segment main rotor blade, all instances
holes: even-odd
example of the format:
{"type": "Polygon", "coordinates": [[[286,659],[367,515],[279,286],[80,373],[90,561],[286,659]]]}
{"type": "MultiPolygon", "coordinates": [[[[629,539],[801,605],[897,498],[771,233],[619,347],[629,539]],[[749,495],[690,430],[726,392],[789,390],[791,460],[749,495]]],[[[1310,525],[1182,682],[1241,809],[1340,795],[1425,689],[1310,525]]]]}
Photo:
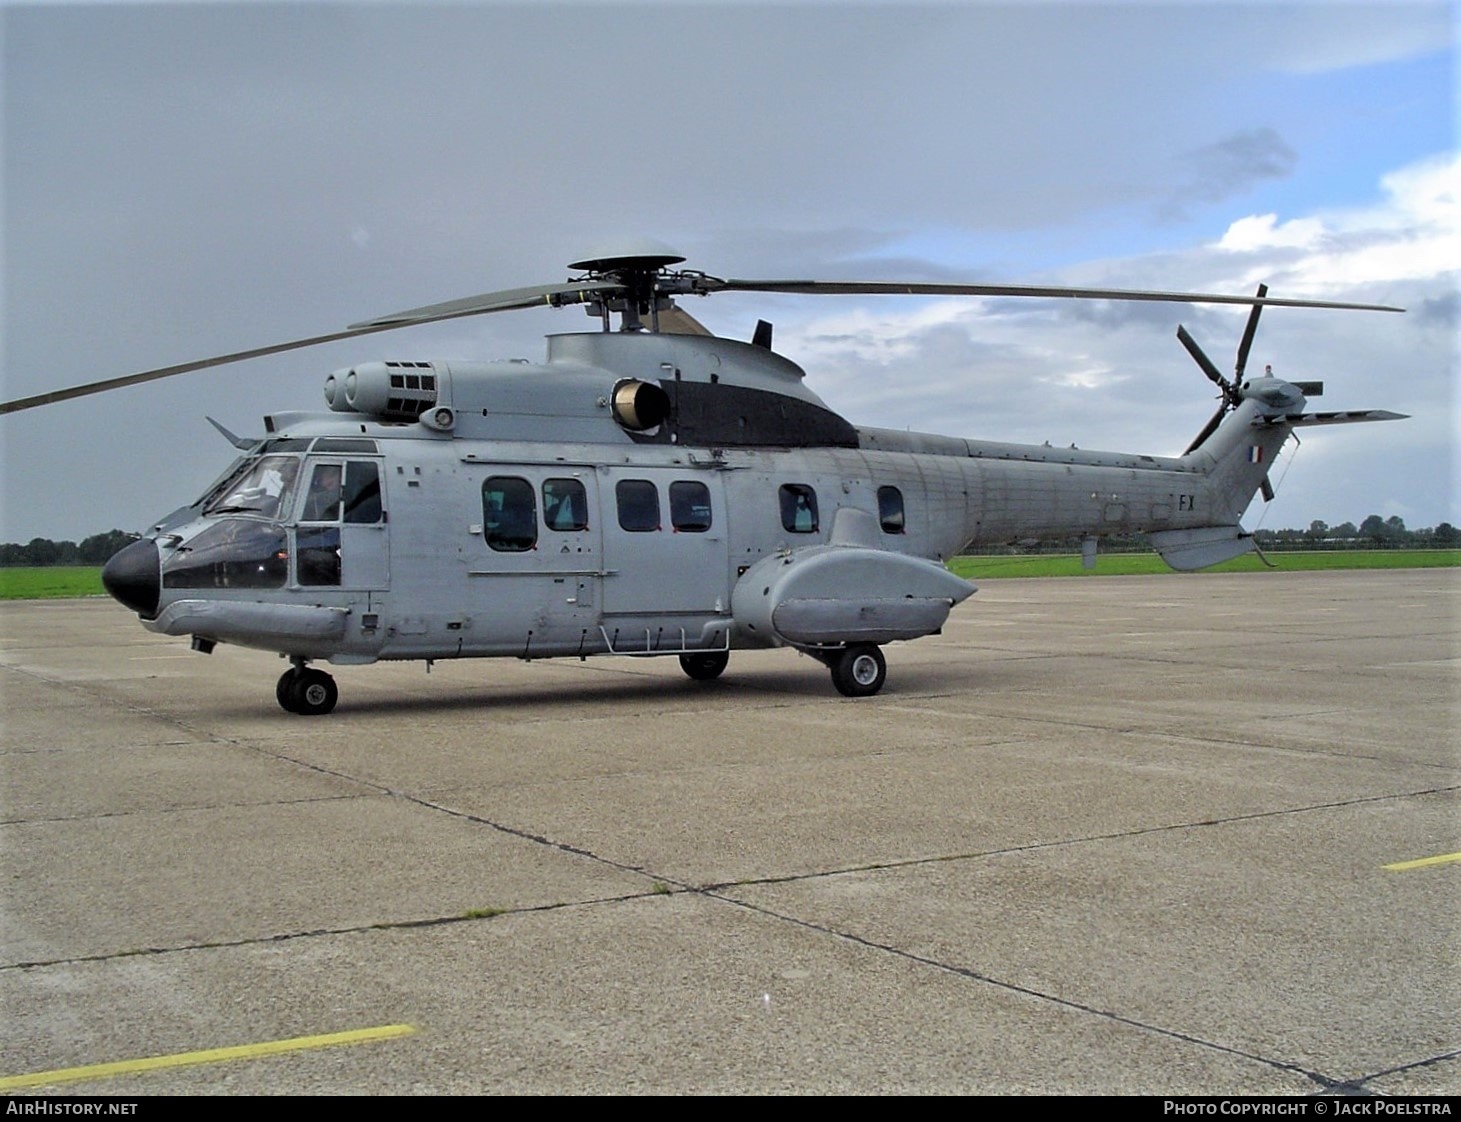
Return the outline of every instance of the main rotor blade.
{"type": "MultiPolygon", "coordinates": [[[[1262,308],[1262,304],[1255,304],[1251,311],[1238,349],[1235,367],[1235,382],[1242,383],[1249,353],[1255,334],[1262,308]]],[[[1268,289],[1267,284],[1259,284],[1256,295],[1261,298],[1266,296],[1268,289]]]]}
{"type": "Polygon", "coordinates": [[[840,295],[864,294],[997,296],[1112,300],[1297,307],[1400,312],[1405,309],[1393,306],[1291,298],[1115,289],[995,284],[967,284],[843,281],[715,279],[706,277],[705,290],[840,295]]]}
{"type": "Polygon", "coordinates": [[[481,314],[540,306],[558,307],[576,303],[586,303],[607,293],[623,292],[624,286],[617,282],[584,280],[498,291],[389,314],[351,325],[351,329],[380,329],[418,324],[481,314]]]}
{"type": "Polygon", "coordinates": [[[620,284],[583,281],[502,291],[398,313],[352,325],[345,330],[196,360],[4,402],[0,407],[2,415],[228,364],[417,324],[464,316],[543,305],[557,306],[585,301],[595,292],[621,289],[620,284]]]}
{"type": "MultiPolygon", "coordinates": [[[[629,292],[625,284],[618,281],[575,280],[557,284],[499,291],[399,312],[354,324],[344,330],[164,367],[0,403],[0,415],[219,366],[400,327],[474,315],[539,306],[557,307],[573,303],[588,303],[629,292]]],[[[1394,306],[1284,298],[1250,297],[1211,294],[1024,285],[784,280],[723,280],[699,274],[682,276],[671,274],[681,283],[658,288],[662,293],[706,294],[719,291],[734,291],[806,294],[854,294],[1003,296],[1250,305],[1256,310],[1249,323],[1254,324],[1257,309],[1265,305],[1349,310],[1404,311],[1394,306]]],[[[1220,375],[1209,374],[1218,385],[1226,386],[1220,375]]],[[[1212,365],[1199,358],[1205,372],[1212,365]]]]}
{"type": "Polygon", "coordinates": [[[0,415],[31,409],[39,406],[72,399],[214,367],[390,329],[397,324],[386,324],[352,329],[211,357],[22,398],[0,404],[0,415]]]}

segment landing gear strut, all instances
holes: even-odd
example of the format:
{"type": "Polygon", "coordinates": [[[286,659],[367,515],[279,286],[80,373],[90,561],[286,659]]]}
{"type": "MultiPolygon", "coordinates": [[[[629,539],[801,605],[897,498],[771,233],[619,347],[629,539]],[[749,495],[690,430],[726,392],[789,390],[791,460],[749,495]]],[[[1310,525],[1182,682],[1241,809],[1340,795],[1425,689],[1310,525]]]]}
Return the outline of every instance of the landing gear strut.
{"type": "Polygon", "coordinates": [[[289,712],[309,716],[327,714],[333,710],[338,699],[338,689],[333,678],[326,672],[300,664],[290,669],[281,676],[276,687],[276,698],[281,707],[289,712]]]}

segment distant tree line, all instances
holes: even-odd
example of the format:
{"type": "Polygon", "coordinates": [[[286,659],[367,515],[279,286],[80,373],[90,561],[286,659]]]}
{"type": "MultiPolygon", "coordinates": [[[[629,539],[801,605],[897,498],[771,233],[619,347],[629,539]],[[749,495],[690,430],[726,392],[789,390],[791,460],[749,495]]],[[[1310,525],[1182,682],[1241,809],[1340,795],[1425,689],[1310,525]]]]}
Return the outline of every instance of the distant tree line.
{"type": "Polygon", "coordinates": [[[1314,520],[1306,530],[1256,530],[1253,536],[1261,548],[1282,549],[1428,548],[1446,548],[1461,545],[1461,532],[1448,522],[1442,522],[1433,528],[1409,530],[1398,515],[1385,519],[1378,515],[1370,515],[1357,527],[1348,521],[1332,527],[1321,520],[1314,520]]]}
{"type": "MultiPolygon", "coordinates": [[[[1259,529],[1252,532],[1257,547],[1267,552],[1328,550],[1461,548],[1461,531],[1448,522],[1442,522],[1433,528],[1408,529],[1399,516],[1385,518],[1376,514],[1366,518],[1357,526],[1351,521],[1331,526],[1322,520],[1312,521],[1306,529],[1259,529]]],[[[1080,552],[1082,538],[1077,536],[1058,540],[1027,540],[1014,545],[978,552],[1054,553],[1080,552]]],[[[1143,535],[1112,535],[1101,538],[1100,549],[1104,552],[1146,551],[1150,548],[1143,535]]]]}
{"type": "MultiPolygon", "coordinates": [[[[1367,517],[1357,526],[1351,521],[1332,526],[1320,520],[1312,521],[1307,529],[1255,530],[1253,536],[1259,547],[1267,551],[1402,548],[1416,549],[1461,547],[1461,531],[1446,521],[1432,528],[1408,530],[1399,516],[1384,518],[1377,514],[1367,517]]],[[[102,565],[135,536],[116,529],[76,542],[34,538],[26,544],[6,543],[0,546],[0,567],[24,566],[102,565]]],[[[1079,552],[1081,541],[1080,537],[1058,540],[1029,540],[1011,548],[1024,552],[1079,552]]],[[[1104,551],[1143,550],[1150,548],[1141,536],[1112,536],[1101,540],[1104,551]]]]}
{"type": "Polygon", "coordinates": [[[134,539],[134,535],[115,529],[104,533],[91,536],[78,543],[73,541],[55,541],[38,537],[25,544],[7,543],[0,545],[0,567],[27,566],[102,565],[115,553],[134,539]]]}

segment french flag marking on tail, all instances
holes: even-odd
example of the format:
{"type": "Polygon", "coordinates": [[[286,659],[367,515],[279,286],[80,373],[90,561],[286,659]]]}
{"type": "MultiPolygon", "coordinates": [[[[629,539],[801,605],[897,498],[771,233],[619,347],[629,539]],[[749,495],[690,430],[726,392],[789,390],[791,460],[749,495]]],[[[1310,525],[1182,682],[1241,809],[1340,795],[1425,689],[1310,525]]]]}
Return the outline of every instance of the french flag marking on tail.
{"type": "Polygon", "coordinates": [[[1253,463],[1263,463],[1263,447],[1256,445],[1250,447],[1248,458],[1248,462],[1253,463]]]}

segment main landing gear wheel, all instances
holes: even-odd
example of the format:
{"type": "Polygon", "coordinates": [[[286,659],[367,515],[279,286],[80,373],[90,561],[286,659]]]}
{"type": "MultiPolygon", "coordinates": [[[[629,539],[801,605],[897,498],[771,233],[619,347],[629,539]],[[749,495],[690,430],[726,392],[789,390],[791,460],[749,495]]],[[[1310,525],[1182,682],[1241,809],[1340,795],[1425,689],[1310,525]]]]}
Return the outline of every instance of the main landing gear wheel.
{"type": "Polygon", "coordinates": [[[283,673],[276,684],[276,699],[281,708],[289,712],[293,712],[291,697],[291,693],[298,671],[291,669],[283,673]]]}
{"type": "Polygon", "coordinates": [[[276,687],[276,698],[283,710],[302,715],[323,715],[333,711],[338,699],[338,689],[334,680],[329,674],[314,668],[297,668],[285,672],[280,678],[276,687]]]}
{"type": "Polygon", "coordinates": [[[833,682],[838,691],[849,697],[872,696],[882,688],[886,680],[886,665],[884,657],[876,644],[855,644],[847,647],[832,657],[829,663],[833,682]]]}
{"type": "Polygon", "coordinates": [[[725,651],[716,651],[680,655],[679,660],[683,671],[691,678],[698,681],[712,680],[720,676],[728,665],[729,653],[725,651]]]}

